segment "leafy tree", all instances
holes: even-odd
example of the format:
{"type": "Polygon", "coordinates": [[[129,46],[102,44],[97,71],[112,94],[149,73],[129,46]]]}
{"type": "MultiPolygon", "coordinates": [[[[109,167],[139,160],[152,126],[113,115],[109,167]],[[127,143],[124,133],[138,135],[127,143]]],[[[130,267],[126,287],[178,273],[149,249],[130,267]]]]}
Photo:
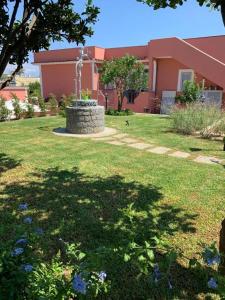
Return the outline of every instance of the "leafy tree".
{"type": "Polygon", "coordinates": [[[137,60],[134,56],[126,55],[120,58],[116,58],[109,61],[104,62],[100,71],[101,73],[101,82],[106,85],[110,84],[114,85],[117,93],[118,101],[118,111],[121,111],[123,104],[124,95],[125,91],[129,90],[133,90],[138,91],[147,87],[147,75],[144,69],[144,65],[137,60]]]}
{"type": "MultiPolygon", "coordinates": [[[[136,0],[139,2],[145,3],[152,7],[156,10],[162,8],[170,7],[171,8],[177,8],[177,6],[182,5],[188,0],[136,0]]],[[[225,26],[225,1],[223,0],[196,0],[199,4],[201,6],[205,5],[214,9],[220,9],[224,24],[225,26]]]]}
{"type": "Polygon", "coordinates": [[[28,62],[28,52],[37,52],[41,49],[48,49],[52,41],[60,41],[64,39],[70,42],[80,43],[84,44],[86,36],[91,36],[93,32],[91,26],[96,22],[99,9],[92,4],[92,0],[87,0],[84,11],[80,14],[73,10],[73,0],[1,0],[0,9],[0,79],[8,64],[15,64],[15,69],[9,77],[4,82],[0,83],[0,89],[4,88],[22,68],[23,63],[28,62]]]}

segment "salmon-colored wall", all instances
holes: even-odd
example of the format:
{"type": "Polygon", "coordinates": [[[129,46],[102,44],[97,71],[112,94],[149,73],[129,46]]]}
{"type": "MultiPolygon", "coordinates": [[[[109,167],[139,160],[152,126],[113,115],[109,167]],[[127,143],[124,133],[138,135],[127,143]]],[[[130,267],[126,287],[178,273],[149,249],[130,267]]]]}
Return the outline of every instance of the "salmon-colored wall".
{"type": "Polygon", "coordinates": [[[225,63],[225,35],[221,36],[216,36],[208,37],[198,38],[184,39],[189,43],[190,43],[194,46],[209,54],[225,63]]]}
{"type": "MultiPolygon", "coordinates": [[[[146,111],[147,108],[148,112],[155,112],[155,98],[154,93],[148,92],[141,92],[135,99],[133,104],[129,103],[128,104],[128,100],[125,96],[123,100],[123,105],[122,109],[130,109],[135,112],[142,113],[146,111]]],[[[107,104],[109,110],[109,108],[117,109],[118,103],[118,99],[115,91],[113,90],[104,90],[104,95],[108,94],[108,102],[107,100],[108,106],[107,104]]],[[[101,105],[106,106],[106,102],[105,97],[98,97],[99,101],[97,102],[101,105]]]]}
{"type": "Polygon", "coordinates": [[[181,39],[175,38],[170,38],[166,39],[163,39],[151,41],[149,44],[149,55],[150,61],[155,58],[166,57],[170,56],[175,59],[179,62],[188,66],[189,69],[192,69],[206,78],[211,81],[218,84],[220,86],[225,89],[225,64],[209,56],[200,50],[192,46],[192,45],[181,39]]]}
{"type": "Polygon", "coordinates": [[[127,54],[132,55],[141,59],[146,59],[148,55],[148,50],[147,46],[132,46],[134,47],[129,47],[113,48],[109,48],[105,50],[105,59],[108,60],[114,58],[121,57],[127,54]]]}
{"type": "MultiPolygon", "coordinates": [[[[51,50],[45,51],[41,51],[37,53],[34,54],[34,63],[43,63],[56,62],[75,61],[80,54],[79,50],[81,49],[79,48],[71,48],[67,49],[51,50]]],[[[101,57],[101,52],[98,48],[96,52],[96,47],[86,47],[85,49],[85,53],[88,54],[89,58],[93,58],[95,57],[95,53],[101,57]]]]}
{"type": "Polygon", "coordinates": [[[124,100],[124,104],[123,108],[126,109],[131,109],[131,110],[139,113],[143,113],[145,112],[145,108],[148,109],[149,107],[149,93],[147,92],[143,92],[139,94],[137,98],[136,97],[133,104],[127,102],[129,101],[127,99],[126,96],[124,100]]]}
{"type": "Polygon", "coordinates": [[[50,93],[54,94],[59,98],[64,94],[68,95],[75,92],[75,64],[67,64],[63,65],[57,64],[55,65],[41,65],[42,81],[43,97],[48,97],[50,93]]]}
{"type": "MultiPolygon", "coordinates": [[[[76,75],[75,66],[75,62],[70,64],[63,64],[43,65],[41,66],[42,80],[43,93],[43,97],[48,97],[50,93],[55,94],[59,99],[63,94],[68,95],[75,92],[75,79],[76,75]]],[[[82,89],[84,90],[89,89],[87,90],[92,90],[92,67],[90,63],[84,63],[82,71],[82,89]]]]}
{"type": "Polygon", "coordinates": [[[28,96],[27,91],[27,89],[22,87],[7,87],[2,90],[0,90],[0,96],[7,100],[11,100],[12,98],[12,94],[15,94],[18,98],[20,101],[24,101],[27,97],[28,96]]]}
{"type": "Polygon", "coordinates": [[[157,62],[157,71],[156,88],[156,92],[159,97],[161,97],[162,91],[175,91],[177,90],[178,78],[179,70],[182,69],[187,69],[189,68],[180,63],[173,59],[158,59],[157,62]]]}

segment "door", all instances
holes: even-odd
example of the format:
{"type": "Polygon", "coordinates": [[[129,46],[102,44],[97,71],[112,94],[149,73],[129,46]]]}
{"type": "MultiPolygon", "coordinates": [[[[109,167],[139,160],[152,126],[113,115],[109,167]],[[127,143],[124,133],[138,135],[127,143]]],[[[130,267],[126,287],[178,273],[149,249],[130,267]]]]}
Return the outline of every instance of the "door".
{"type": "Polygon", "coordinates": [[[161,106],[160,113],[163,114],[170,114],[175,104],[176,91],[163,91],[162,94],[161,106]]]}

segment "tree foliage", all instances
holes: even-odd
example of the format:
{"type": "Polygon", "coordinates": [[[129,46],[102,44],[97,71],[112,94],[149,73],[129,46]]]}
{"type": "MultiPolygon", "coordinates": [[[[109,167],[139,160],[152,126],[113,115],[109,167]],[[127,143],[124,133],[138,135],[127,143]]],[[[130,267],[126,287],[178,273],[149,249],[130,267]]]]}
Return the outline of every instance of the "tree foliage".
{"type": "MultiPolygon", "coordinates": [[[[162,8],[170,7],[171,8],[178,8],[176,7],[182,5],[188,0],[136,0],[139,2],[145,3],[152,7],[156,10],[162,8]]],[[[214,9],[220,9],[224,24],[225,26],[225,1],[223,0],[196,0],[199,5],[201,6],[205,5],[214,9]]]]}
{"type": "Polygon", "coordinates": [[[93,32],[91,26],[96,22],[99,9],[93,5],[91,0],[88,0],[83,12],[79,13],[75,12],[72,0],[1,0],[0,11],[0,79],[7,65],[11,64],[15,65],[15,69],[10,77],[0,85],[0,89],[4,88],[22,68],[23,63],[28,62],[28,52],[37,52],[41,49],[48,49],[52,41],[60,41],[64,39],[69,42],[84,43],[87,36],[91,36],[93,32]]]}
{"type": "Polygon", "coordinates": [[[41,87],[40,82],[36,81],[34,82],[30,82],[28,86],[28,95],[32,97],[40,97],[41,93],[41,87]]]}
{"type": "Polygon", "coordinates": [[[118,110],[119,112],[122,108],[124,95],[125,91],[130,90],[134,90],[139,91],[142,89],[146,88],[147,84],[147,75],[144,69],[144,65],[140,62],[133,56],[126,55],[120,58],[116,58],[109,61],[105,61],[101,69],[101,82],[106,85],[110,84],[114,85],[117,93],[118,101],[118,110]]]}

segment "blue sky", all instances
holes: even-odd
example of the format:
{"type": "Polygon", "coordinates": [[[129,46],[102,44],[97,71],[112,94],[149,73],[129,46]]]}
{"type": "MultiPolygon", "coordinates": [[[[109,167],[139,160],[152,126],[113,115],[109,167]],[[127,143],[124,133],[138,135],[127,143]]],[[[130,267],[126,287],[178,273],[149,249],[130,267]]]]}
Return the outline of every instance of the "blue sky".
{"type": "MultiPolygon", "coordinates": [[[[175,10],[168,8],[155,11],[151,8],[134,0],[93,0],[96,5],[99,6],[101,11],[98,22],[94,26],[94,35],[87,39],[86,45],[93,45],[105,47],[112,47],[138,45],[144,45],[151,39],[174,36],[182,38],[225,34],[225,28],[223,25],[220,12],[211,10],[210,8],[203,7],[199,7],[196,0],[187,0],[187,3],[175,10]]],[[[75,46],[75,44],[69,44],[66,42],[57,42],[52,44],[50,49],[66,48],[75,46]]],[[[37,74],[37,69],[29,64],[25,66],[25,74],[37,74]]],[[[86,0],[74,0],[75,8],[80,12],[86,0]]],[[[32,62],[32,54],[29,61],[32,62]]]]}

